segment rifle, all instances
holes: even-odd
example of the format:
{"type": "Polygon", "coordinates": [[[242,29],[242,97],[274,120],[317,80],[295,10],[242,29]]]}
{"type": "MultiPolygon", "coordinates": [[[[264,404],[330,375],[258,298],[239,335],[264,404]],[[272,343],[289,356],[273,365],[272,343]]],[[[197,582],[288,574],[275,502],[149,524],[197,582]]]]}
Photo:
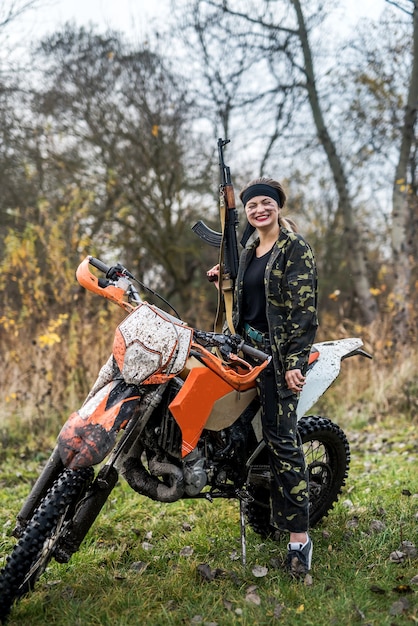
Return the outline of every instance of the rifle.
{"type": "Polygon", "coordinates": [[[239,256],[236,230],[238,223],[238,216],[235,203],[235,196],[230,173],[230,168],[225,164],[223,150],[230,140],[218,139],[218,151],[220,174],[219,202],[222,231],[218,232],[210,229],[201,219],[191,228],[199,237],[207,243],[219,249],[219,262],[221,270],[219,276],[219,290],[218,309],[215,322],[215,330],[221,330],[223,325],[222,310],[224,306],[229,329],[234,332],[232,320],[232,303],[236,277],[238,272],[239,256]]]}

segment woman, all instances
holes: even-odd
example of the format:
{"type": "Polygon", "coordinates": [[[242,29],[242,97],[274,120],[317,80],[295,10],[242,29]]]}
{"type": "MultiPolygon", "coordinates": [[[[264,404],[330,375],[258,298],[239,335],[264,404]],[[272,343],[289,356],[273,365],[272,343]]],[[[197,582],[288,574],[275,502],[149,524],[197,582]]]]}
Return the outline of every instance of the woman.
{"type": "MultiPolygon", "coordinates": [[[[309,245],[280,214],[287,197],[280,183],[270,178],[258,178],[248,183],[240,193],[248,222],[246,233],[255,231],[256,239],[245,248],[241,256],[236,285],[236,298],[234,316],[235,329],[248,341],[272,354],[271,366],[265,370],[258,383],[262,412],[263,436],[268,448],[271,472],[271,493],[272,523],[277,529],[290,532],[286,567],[292,576],[299,577],[310,571],[312,555],[312,542],[308,534],[308,482],[303,451],[298,440],[296,411],[299,394],[304,384],[308,358],[317,328],[317,277],[314,257],[309,245]]],[[[213,279],[219,275],[219,265],[206,272],[213,279]]]]}

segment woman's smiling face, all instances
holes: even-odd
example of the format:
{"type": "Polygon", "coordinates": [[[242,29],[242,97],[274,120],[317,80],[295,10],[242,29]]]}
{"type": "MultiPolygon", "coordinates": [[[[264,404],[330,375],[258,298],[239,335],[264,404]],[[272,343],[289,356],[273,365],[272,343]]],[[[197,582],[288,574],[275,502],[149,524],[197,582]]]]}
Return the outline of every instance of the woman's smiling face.
{"type": "Polygon", "coordinates": [[[249,200],[245,206],[246,215],[249,223],[257,229],[277,224],[279,215],[279,207],[277,202],[272,198],[268,196],[255,196],[249,200]]]}

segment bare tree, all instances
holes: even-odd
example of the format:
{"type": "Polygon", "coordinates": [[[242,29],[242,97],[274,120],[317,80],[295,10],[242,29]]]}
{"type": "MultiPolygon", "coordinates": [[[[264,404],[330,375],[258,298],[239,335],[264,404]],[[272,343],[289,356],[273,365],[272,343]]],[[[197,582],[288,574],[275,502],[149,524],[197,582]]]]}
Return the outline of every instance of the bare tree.
{"type": "MultiPolygon", "coordinates": [[[[34,52],[31,66],[32,90],[26,74],[27,93],[18,100],[11,92],[0,93],[0,181],[4,193],[0,196],[0,236],[5,237],[10,228],[26,237],[26,227],[35,224],[46,232],[51,224],[60,222],[62,232],[71,232],[75,220],[86,235],[67,241],[68,247],[61,255],[73,266],[85,252],[104,255],[107,261],[121,260],[173,303],[177,310],[193,323],[204,313],[204,304],[194,304],[194,293],[199,290],[205,276],[201,263],[201,243],[191,229],[204,207],[211,203],[209,176],[215,150],[193,129],[194,109],[184,84],[169,68],[169,64],[147,46],[132,47],[116,34],[97,35],[92,31],[68,27],[43,41],[34,52]]],[[[41,273],[48,276],[50,262],[47,237],[38,236],[36,253],[41,273]]],[[[206,267],[215,262],[210,255],[206,267]]]]}
{"type": "MultiPolygon", "coordinates": [[[[242,54],[242,49],[251,50],[258,60],[258,65],[253,61],[248,71],[240,75],[240,84],[251,86],[246,95],[235,93],[234,108],[242,114],[247,106],[246,123],[251,126],[250,118],[261,120],[260,127],[264,129],[265,149],[261,162],[264,169],[273,151],[283,151],[292,141],[291,120],[295,131],[295,119],[299,116],[299,130],[305,139],[305,144],[314,142],[314,135],[324,151],[334,183],[338,199],[338,211],[344,226],[344,247],[349,271],[346,277],[355,296],[356,308],[363,322],[368,323],[375,319],[378,311],[376,301],[371,293],[367,260],[367,250],[356,220],[356,213],[343,157],[340,153],[324,114],[325,103],[320,93],[310,41],[310,32],[300,0],[289,0],[239,3],[222,0],[207,0],[194,3],[194,11],[202,14],[204,5],[211,11],[213,27],[210,34],[217,30],[228,33],[230,49],[227,63],[221,66],[223,70],[230,67],[235,54],[242,54]],[[313,124],[305,118],[302,124],[300,110],[305,110],[306,101],[313,124]]],[[[310,7],[310,23],[319,23],[323,16],[318,8],[317,13],[310,7]]],[[[214,85],[222,92],[222,85],[213,72],[211,78],[212,90],[216,92],[214,85]]],[[[199,40],[202,46],[202,32],[207,33],[199,23],[199,40]]],[[[206,62],[210,63],[209,56],[205,53],[206,62]]],[[[231,101],[228,109],[232,111],[231,101]]]]}
{"type": "Polygon", "coordinates": [[[9,24],[21,15],[31,9],[35,8],[40,5],[39,0],[3,0],[0,5],[0,29],[4,28],[5,26],[9,24]]]}

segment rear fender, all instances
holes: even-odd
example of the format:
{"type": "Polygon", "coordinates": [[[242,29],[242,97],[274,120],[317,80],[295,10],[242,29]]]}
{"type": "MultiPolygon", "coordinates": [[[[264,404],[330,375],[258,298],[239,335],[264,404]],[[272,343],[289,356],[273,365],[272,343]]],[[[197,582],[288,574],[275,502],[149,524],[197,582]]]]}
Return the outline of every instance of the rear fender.
{"type": "Polygon", "coordinates": [[[113,448],[118,433],[134,415],[139,406],[140,394],[137,386],[128,384],[119,379],[109,383],[102,388],[83,405],[79,411],[72,413],[63,427],[58,437],[58,447],[61,458],[65,466],[74,469],[91,466],[101,462],[113,448]]]}
{"type": "Polygon", "coordinates": [[[363,344],[362,340],[358,338],[346,338],[333,341],[318,343],[314,344],[312,349],[314,353],[318,355],[308,369],[306,376],[306,380],[299,397],[297,412],[298,419],[306,413],[325,392],[339,375],[341,366],[341,361],[349,356],[363,353],[360,349],[363,344]]]}

